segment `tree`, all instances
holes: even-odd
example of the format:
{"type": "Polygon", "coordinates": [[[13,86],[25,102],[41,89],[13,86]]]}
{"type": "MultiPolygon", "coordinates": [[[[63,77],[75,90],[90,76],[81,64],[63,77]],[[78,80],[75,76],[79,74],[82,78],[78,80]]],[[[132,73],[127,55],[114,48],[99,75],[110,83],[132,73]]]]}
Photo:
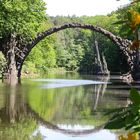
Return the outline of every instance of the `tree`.
{"type": "Polygon", "coordinates": [[[42,21],[46,20],[45,7],[45,3],[41,0],[34,0],[36,1],[29,0],[23,1],[25,0],[17,0],[11,1],[3,0],[1,1],[0,2],[0,24],[1,22],[0,31],[0,52],[1,50],[4,55],[6,60],[6,65],[4,79],[9,83],[13,84],[17,83],[17,76],[20,77],[20,71],[21,67],[20,58],[24,57],[24,54],[19,55],[20,50],[25,47],[25,44],[35,36],[42,21]]]}
{"type": "MultiPolygon", "coordinates": [[[[122,73],[127,72],[129,71],[128,64],[126,62],[125,56],[122,52],[118,46],[111,42],[108,38],[103,35],[99,33],[92,32],[90,36],[90,42],[91,44],[87,43],[91,46],[93,46],[95,37],[99,44],[99,48],[100,52],[104,54],[107,61],[108,67],[111,73],[112,72],[120,72],[122,73]],[[118,67],[115,66],[117,65],[118,67]]],[[[117,12],[112,12],[112,13],[106,16],[102,16],[86,17],[87,16],[82,17],[83,21],[83,22],[98,26],[99,26],[106,29],[110,31],[116,35],[120,35],[119,34],[120,25],[116,24],[113,24],[113,23],[118,21],[117,16],[117,12]],[[102,22],[103,21],[105,22],[102,22]]],[[[92,58],[92,61],[90,56],[90,60],[88,59],[86,59],[88,63],[91,62],[89,65],[89,66],[93,66],[92,65],[94,61],[92,58]]],[[[93,69],[95,68],[91,68],[89,69],[93,69]]],[[[90,49],[89,54],[91,51],[90,49]]],[[[95,53],[94,51],[93,53],[95,53]]],[[[90,53],[89,55],[91,55],[90,53]]],[[[93,55],[92,57],[94,57],[93,55]]],[[[86,35],[87,37],[87,34],[86,35]]]]}
{"type": "Polygon", "coordinates": [[[129,46],[130,48],[133,52],[133,70],[131,71],[133,78],[134,79],[136,80],[140,78],[140,71],[139,73],[140,65],[140,53],[139,49],[140,43],[140,38],[139,38],[140,36],[138,32],[139,32],[140,26],[140,11],[139,9],[140,3],[139,3],[140,1],[135,0],[131,2],[130,5],[127,6],[123,8],[118,10],[118,18],[120,20],[116,23],[121,25],[121,29],[123,30],[120,30],[121,35],[124,37],[130,38],[132,40],[132,44],[129,46]]]}

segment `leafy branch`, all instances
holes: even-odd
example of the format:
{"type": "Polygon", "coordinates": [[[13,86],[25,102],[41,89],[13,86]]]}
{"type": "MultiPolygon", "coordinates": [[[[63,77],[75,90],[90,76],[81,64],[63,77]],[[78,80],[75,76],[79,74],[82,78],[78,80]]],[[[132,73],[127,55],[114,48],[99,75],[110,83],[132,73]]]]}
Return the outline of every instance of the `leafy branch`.
{"type": "Polygon", "coordinates": [[[123,107],[123,108],[116,109],[109,113],[110,114],[114,113],[113,114],[113,115],[106,124],[105,127],[105,128],[110,129],[123,129],[128,130],[134,132],[140,132],[140,95],[136,89],[132,89],[131,88],[129,97],[131,101],[131,102],[127,107],[123,107]]]}

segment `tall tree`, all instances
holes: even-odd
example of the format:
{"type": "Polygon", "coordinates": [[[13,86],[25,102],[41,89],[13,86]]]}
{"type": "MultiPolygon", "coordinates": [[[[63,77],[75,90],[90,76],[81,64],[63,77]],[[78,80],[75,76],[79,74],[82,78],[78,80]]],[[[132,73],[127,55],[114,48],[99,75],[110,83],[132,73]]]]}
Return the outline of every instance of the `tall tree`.
{"type": "Polygon", "coordinates": [[[6,59],[7,66],[5,69],[5,75],[4,75],[7,82],[10,83],[14,84],[18,81],[15,78],[18,73],[18,77],[20,77],[20,70],[21,66],[20,62],[14,60],[19,58],[24,57],[24,54],[18,56],[18,52],[25,46],[25,44],[35,36],[38,29],[42,21],[46,20],[45,7],[45,3],[41,0],[25,0],[27,1],[21,0],[17,0],[11,1],[4,0],[0,1],[0,25],[1,23],[0,30],[0,50],[4,55],[6,59]]]}

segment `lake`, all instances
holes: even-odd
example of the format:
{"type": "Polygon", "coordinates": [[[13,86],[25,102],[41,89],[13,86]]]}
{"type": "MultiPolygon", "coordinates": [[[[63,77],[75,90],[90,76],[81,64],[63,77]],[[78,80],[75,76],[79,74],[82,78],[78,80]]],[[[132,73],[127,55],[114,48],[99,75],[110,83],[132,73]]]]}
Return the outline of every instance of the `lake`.
{"type": "Polygon", "coordinates": [[[76,73],[65,73],[67,74],[49,76],[46,78],[44,77],[40,79],[22,79],[22,85],[17,86],[16,88],[12,88],[5,86],[1,84],[0,89],[0,140],[27,140],[31,139],[36,140],[57,140],[55,139],[65,140],[118,140],[119,132],[107,130],[103,129],[103,125],[106,123],[110,116],[105,115],[109,110],[127,105],[129,101],[128,99],[128,95],[130,87],[128,84],[121,82],[118,76],[113,76],[109,77],[105,76],[84,75],[80,75],[76,73]]]}

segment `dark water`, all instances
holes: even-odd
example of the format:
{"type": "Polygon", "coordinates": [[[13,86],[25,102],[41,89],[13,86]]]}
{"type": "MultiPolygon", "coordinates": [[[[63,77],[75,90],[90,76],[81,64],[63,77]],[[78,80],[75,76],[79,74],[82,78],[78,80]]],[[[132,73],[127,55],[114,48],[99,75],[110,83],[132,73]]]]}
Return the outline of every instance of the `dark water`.
{"type": "Polygon", "coordinates": [[[27,140],[31,139],[36,140],[58,140],[56,139],[65,140],[117,140],[119,134],[114,131],[106,130],[102,128],[103,125],[110,117],[104,114],[111,109],[127,105],[128,101],[128,91],[130,86],[122,82],[115,76],[112,76],[110,80],[109,77],[97,77],[90,75],[66,74],[65,75],[53,76],[47,79],[24,79],[22,85],[15,88],[10,88],[5,86],[1,84],[0,91],[0,140],[27,140]]]}

